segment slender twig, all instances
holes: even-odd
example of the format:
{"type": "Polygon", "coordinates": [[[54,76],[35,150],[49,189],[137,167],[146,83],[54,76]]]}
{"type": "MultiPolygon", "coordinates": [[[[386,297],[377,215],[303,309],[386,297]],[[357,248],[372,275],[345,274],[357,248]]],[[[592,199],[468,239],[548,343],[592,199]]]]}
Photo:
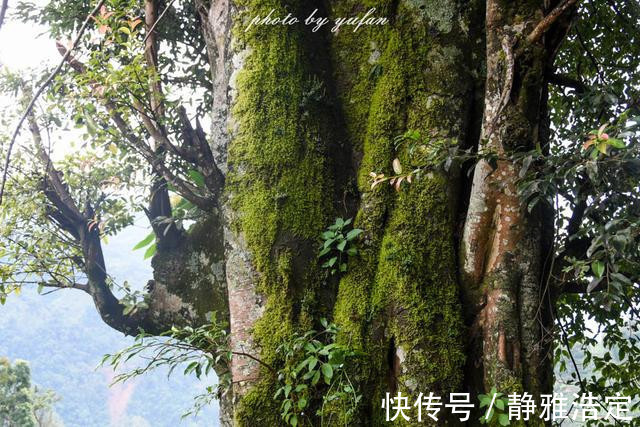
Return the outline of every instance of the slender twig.
{"type": "Polygon", "coordinates": [[[277,372],[276,371],[275,368],[265,362],[254,356],[245,352],[241,352],[234,351],[230,352],[234,355],[248,358],[257,362],[261,365],[265,367],[273,373],[277,372]]]}
{"type": "Polygon", "coordinates": [[[100,9],[106,0],[99,0],[94,8],[85,19],[75,39],[56,68],[38,89],[31,99],[19,121],[15,129],[9,144],[5,160],[4,170],[2,180],[0,184],[0,206],[2,203],[5,186],[7,180],[8,170],[11,158],[11,154],[21,128],[25,120],[32,110],[38,98],[51,83],[58,74],[71,55],[71,53],[78,45],[84,32],[88,26],[91,20],[100,9]]]}
{"type": "Polygon", "coordinates": [[[149,29],[143,41],[143,44],[146,44],[147,39],[149,38],[155,29],[157,25],[165,15],[175,1],[176,0],[171,0],[169,3],[153,24],[149,29]]]}
{"type": "Polygon", "coordinates": [[[560,4],[553,9],[549,14],[544,17],[532,31],[527,38],[528,43],[535,43],[540,40],[542,36],[553,24],[566,10],[577,2],[577,0],[565,0],[560,4]]]}
{"type": "MultiPolygon", "coordinates": [[[[560,326],[562,334],[562,340],[564,343],[571,362],[573,366],[577,379],[579,383],[580,390],[583,394],[586,390],[586,386],[580,374],[580,370],[574,357],[571,349],[571,345],[568,339],[568,335],[562,322],[560,318],[558,318],[558,325],[560,326]]],[[[600,400],[596,399],[596,403],[606,410],[606,407],[600,400]]],[[[618,419],[612,416],[613,419],[616,425],[621,425],[618,419]]]]}

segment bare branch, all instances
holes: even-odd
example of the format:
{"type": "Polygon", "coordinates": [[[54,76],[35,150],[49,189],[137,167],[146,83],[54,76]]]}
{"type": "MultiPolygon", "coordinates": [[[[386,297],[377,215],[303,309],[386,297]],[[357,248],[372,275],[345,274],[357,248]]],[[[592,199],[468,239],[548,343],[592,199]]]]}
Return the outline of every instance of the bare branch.
{"type": "Polygon", "coordinates": [[[143,42],[144,43],[146,44],[147,40],[151,37],[157,25],[162,19],[173,4],[176,0],[171,0],[164,10],[147,31],[147,34],[143,42]]]}
{"type": "Polygon", "coordinates": [[[47,282],[39,282],[38,284],[48,288],[65,289],[76,289],[81,290],[87,293],[90,293],[88,284],[75,283],[71,283],[68,285],[66,285],[57,281],[49,281],[47,282]]]}
{"type": "Polygon", "coordinates": [[[64,56],[56,68],[38,89],[29,102],[25,111],[21,117],[14,131],[8,146],[2,180],[0,184],[0,205],[1,205],[5,188],[12,151],[23,123],[32,110],[38,98],[51,83],[60,71],[71,55],[71,52],[77,47],[84,32],[88,26],[90,21],[103,5],[106,0],[99,0],[95,7],[87,16],[70,48],[66,52],[64,56]]]}
{"type": "Polygon", "coordinates": [[[145,0],[145,25],[147,30],[147,34],[144,40],[145,50],[144,54],[148,66],[151,71],[153,76],[149,84],[151,107],[151,111],[156,120],[158,129],[163,127],[158,119],[164,117],[164,108],[162,88],[160,79],[156,78],[157,70],[157,39],[153,30],[158,21],[156,20],[157,8],[157,0],[145,0]]]}
{"type": "Polygon", "coordinates": [[[554,8],[549,14],[544,17],[532,31],[527,38],[527,41],[532,44],[538,42],[542,37],[557,20],[562,14],[577,2],[577,0],[565,0],[554,8]]]}
{"type": "Polygon", "coordinates": [[[3,25],[6,12],[8,8],[8,0],[2,0],[2,3],[0,7],[0,30],[2,26],[3,25]]]}
{"type": "Polygon", "coordinates": [[[581,94],[585,92],[587,88],[585,84],[581,81],[565,75],[559,74],[553,74],[548,77],[548,82],[555,85],[563,87],[568,87],[574,89],[576,93],[581,94]]]}

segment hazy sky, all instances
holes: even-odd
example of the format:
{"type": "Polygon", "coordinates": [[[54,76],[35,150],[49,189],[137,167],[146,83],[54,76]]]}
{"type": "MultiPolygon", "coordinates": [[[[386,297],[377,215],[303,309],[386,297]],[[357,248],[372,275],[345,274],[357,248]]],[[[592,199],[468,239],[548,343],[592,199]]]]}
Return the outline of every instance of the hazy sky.
{"type": "MultiPolygon", "coordinates": [[[[13,70],[24,69],[30,67],[35,67],[45,64],[53,64],[60,57],[55,47],[55,42],[44,33],[46,28],[30,24],[29,25],[12,21],[9,15],[0,30],[0,63],[5,66],[13,70]]],[[[10,7],[7,15],[12,13],[10,1],[10,7]]],[[[35,4],[42,4],[43,2],[39,0],[35,4]]]]}

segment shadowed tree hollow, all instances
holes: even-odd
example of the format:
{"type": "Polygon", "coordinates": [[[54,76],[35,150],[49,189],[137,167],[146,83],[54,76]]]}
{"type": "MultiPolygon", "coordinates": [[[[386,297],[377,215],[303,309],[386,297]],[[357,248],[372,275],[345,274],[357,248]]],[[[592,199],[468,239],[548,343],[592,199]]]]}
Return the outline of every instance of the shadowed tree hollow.
{"type": "MultiPolygon", "coordinates": [[[[637,2],[461,0],[317,1],[199,0],[184,2],[111,0],[95,11],[89,22],[94,24],[77,48],[58,42],[64,66],[48,88],[48,112],[31,111],[10,166],[2,203],[4,256],[2,298],[27,283],[87,291],[106,324],[126,334],[160,334],[174,327],[207,325],[212,314],[225,327],[230,358],[216,361],[216,372],[231,379],[221,399],[221,425],[383,425],[385,394],[451,393],[528,392],[536,399],[553,391],[555,361],[571,358],[571,346],[593,339],[584,332],[585,318],[592,316],[626,353],[617,362],[636,366],[637,350],[620,329],[636,331],[638,210],[636,133],[627,129],[638,107],[637,60],[627,38],[637,38],[637,2]],[[326,326],[325,318],[332,322],[333,345],[349,350],[350,357],[336,364],[359,397],[340,396],[329,403],[321,397],[331,390],[331,379],[300,390],[288,409],[274,396],[292,362],[284,348],[294,335],[326,326]],[[102,253],[102,238],[129,226],[137,209],[147,215],[154,233],[144,242],[154,272],[142,293],[114,284],[102,253]],[[62,122],[75,124],[91,148],[60,161],[53,158],[48,133],[62,122]],[[339,18],[375,17],[364,25],[333,26],[339,18]],[[289,15],[301,22],[284,25],[254,19],[289,15]],[[318,31],[303,22],[309,15],[330,19],[318,31]]],[[[45,23],[59,40],[73,33],[96,5],[68,0],[52,2],[42,9],[17,2],[12,17],[45,23]]],[[[32,91],[23,78],[5,76],[3,87],[29,101],[32,91]]],[[[637,374],[617,390],[637,397],[637,374]]],[[[551,422],[534,417],[521,425],[547,425],[551,422]]],[[[580,379],[575,382],[583,392],[597,388],[580,379]]],[[[458,419],[443,410],[441,424],[458,419]]],[[[612,366],[609,378],[623,378],[612,366]]],[[[13,141],[2,140],[3,155],[13,141]]]]}

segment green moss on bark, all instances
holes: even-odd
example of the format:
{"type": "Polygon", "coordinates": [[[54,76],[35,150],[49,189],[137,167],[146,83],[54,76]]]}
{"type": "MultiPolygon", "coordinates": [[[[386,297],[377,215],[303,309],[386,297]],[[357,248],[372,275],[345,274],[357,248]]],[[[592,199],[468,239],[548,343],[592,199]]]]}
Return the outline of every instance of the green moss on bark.
{"type": "Polygon", "coordinates": [[[462,343],[463,327],[459,302],[451,222],[449,218],[446,193],[447,179],[441,175],[434,176],[417,182],[401,194],[383,240],[372,303],[377,310],[387,313],[394,313],[388,325],[389,331],[394,338],[396,348],[402,348],[406,356],[398,380],[414,390],[418,388],[443,393],[456,390],[461,384],[462,378],[461,368],[465,360],[462,343]]]}
{"type": "MultiPolygon", "coordinates": [[[[375,423],[385,419],[378,404],[384,393],[397,387],[395,376],[406,393],[423,390],[445,393],[461,389],[464,361],[463,324],[459,299],[451,214],[453,178],[441,173],[431,174],[395,193],[386,183],[371,191],[369,172],[392,174],[391,163],[396,155],[407,168],[411,161],[404,152],[395,152],[392,139],[410,129],[420,131],[424,136],[434,131],[440,137],[463,139],[467,110],[466,100],[470,82],[465,63],[463,17],[452,18],[445,27],[441,22],[414,12],[416,4],[401,2],[391,19],[394,24],[376,34],[339,34],[333,44],[334,58],[339,62],[347,56],[342,53],[350,49],[361,54],[354,57],[359,63],[338,64],[337,73],[345,115],[354,118],[347,123],[354,147],[360,147],[362,155],[357,181],[364,196],[355,226],[365,230],[360,257],[341,281],[335,311],[335,322],[343,328],[341,339],[364,351],[369,359],[353,371],[367,400],[362,412],[375,423]],[[371,63],[362,51],[363,47],[375,46],[382,51],[376,63],[380,74],[372,82],[370,78],[371,63]],[[401,357],[398,373],[388,361],[401,357]]],[[[430,10],[438,18],[453,13],[449,4],[442,15],[430,10]]]]}
{"type": "MultiPolygon", "coordinates": [[[[398,195],[386,185],[371,193],[368,174],[372,171],[390,173],[394,156],[393,138],[410,128],[426,132],[436,130],[441,136],[460,137],[463,131],[467,78],[459,39],[449,33],[459,31],[459,20],[451,24],[452,31],[437,24],[438,34],[434,36],[431,22],[416,14],[403,1],[396,12],[393,1],[363,5],[351,0],[332,4],[332,16],[352,16],[376,5],[376,15],[387,15],[394,24],[383,27],[368,27],[354,33],[345,27],[331,39],[331,52],[340,106],[345,119],[349,143],[358,153],[358,185],[363,195],[355,226],[365,229],[358,258],[350,261],[348,274],[341,280],[335,310],[335,320],[343,330],[341,340],[367,353],[354,377],[363,388],[371,419],[380,421],[377,396],[388,389],[387,354],[392,341],[407,354],[401,377],[429,390],[448,392],[459,388],[464,361],[461,338],[462,329],[452,236],[453,228],[448,207],[450,190],[448,177],[438,174],[423,179],[398,195]]],[[[257,27],[245,33],[236,30],[240,42],[251,50],[238,81],[238,98],[234,111],[238,132],[229,151],[232,170],[228,181],[234,209],[240,214],[236,229],[244,235],[261,278],[259,290],[266,296],[266,310],[253,331],[265,361],[278,363],[275,347],[304,320],[305,325],[313,319],[308,310],[299,314],[296,308],[316,299],[307,292],[318,284],[316,266],[300,265],[300,259],[315,259],[314,241],[333,216],[333,191],[326,137],[331,126],[317,109],[305,110],[305,94],[313,73],[309,62],[310,37],[297,27],[257,27]]],[[[277,404],[271,401],[273,381],[262,380],[241,400],[235,418],[243,426],[278,412],[277,404]]],[[[275,15],[306,15],[296,2],[242,0],[241,6],[246,8],[237,23],[275,8],[275,15]]],[[[353,423],[336,407],[333,415],[340,420],[353,423]]]]}
{"type": "MultiPolygon", "coordinates": [[[[227,182],[231,205],[238,215],[238,221],[232,225],[236,232],[243,234],[260,278],[257,291],[265,297],[265,311],[254,327],[252,333],[264,362],[276,367],[281,363],[276,349],[299,326],[300,318],[307,328],[311,316],[300,309],[313,309],[299,302],[310,293],[320,285],[315,252],[319,235],[333,217],[333,181],[329,149],[331,134],[330,117],[326,112],[324,92],[318,85],[324,76],[317,75],[313,65],[318,53],[311,35],[303,31],[303,26],[255,26],[248,31],[244,31],[249,20],[255,16],[265,16],[274,8],[273,16],[284,16],[288,13],[298,17],[305,15],[305,2],[243,0],[238,2],[241,12],[235,19],[235,33],[239,49],[247,49],[249,53],[237,81],[238,96],[232,112],[238,129],[229,149],[229,163],[231,167],[227,182]]],[[[279,403],[273,400],[275,377],[265,370],[263,379],[252,387],[236,406],[236,425],[279,425],[279,403]]]]}
{"type": "Polygon", "coordinates": [[[206,315],[213,312],[217,313],[218,319],[228,321],[228,301],[226,289],[224,267],[224,254],[222,228],[217,215],[207,215],[196,222],[187,233],[186,238],[176,247],[169,249],[160,249],[152,259],[155,282],[166,287],[170,293],[189,303],[193,309],[194,321],[200,324],[207,323],[206,315]]]}

